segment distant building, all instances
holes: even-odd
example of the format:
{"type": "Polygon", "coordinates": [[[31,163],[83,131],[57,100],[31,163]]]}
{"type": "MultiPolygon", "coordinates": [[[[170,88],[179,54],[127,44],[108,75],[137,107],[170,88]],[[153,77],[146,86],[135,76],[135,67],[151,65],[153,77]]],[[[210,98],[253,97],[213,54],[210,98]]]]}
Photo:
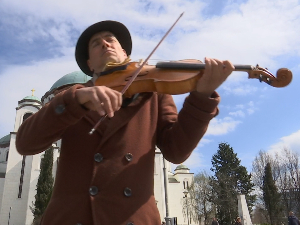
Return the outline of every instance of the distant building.
{"type": "MultiPolygon", "coordinates": [[[[16,110],[16,117],[13,131],[0,139],[0,224],[31,225],[33,218],[33,214],[29,208],[35,200],[36,187],[40,170],[40,164],[43,153],[31,156],[23,156],[18,153],[15,146],[16,133],[21,124],[25,120],[31,115],[37,112],[41,107],[52,99],[58,91],[68,88],[71,84],[87,82],[90,78],[81,72],[74,72],[64,76],[54,83],[48,92],[43,96],[41,100],[33,95],[28,96],[19,101],[16,110]]],[[[160,149],[156,149],[155,160],[154,183],[154,190],[156,202],[163,221],[166,216],[166,203],[165,198],[166,190],[168,191],[167,196],[169,217],[177,217],[177,221],[178,225],[183,225],[188,224],[182,205],[184,196],[183,192],[193,181],[194,174],[189,172],[189,169],[183,165],[178,165],[173,173],[171,170],[171,164],[163,159],[160,149]],[[167,177],[167,188],[165,188],[164,181],[164,171],[166,171],[167,177]],[[164,163],[166,169],[164,170],[164,163]]],[[[60,149],[60,140],[52,145],[54,150],[53,177],[55,178],[60,149]]],[[[189,225],[195,224],[191,219],[189,225]]]]}

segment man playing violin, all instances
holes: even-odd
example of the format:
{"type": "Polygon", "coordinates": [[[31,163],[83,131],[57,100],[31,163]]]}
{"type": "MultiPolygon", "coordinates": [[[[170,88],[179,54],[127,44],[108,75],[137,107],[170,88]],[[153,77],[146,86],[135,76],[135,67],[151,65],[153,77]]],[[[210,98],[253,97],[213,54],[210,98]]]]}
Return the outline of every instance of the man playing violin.
{"type": "Polygon", "coordinates": [[[183,107],[178,113],[171,95],[156,93],[139,93],[130,98],[123,99],[121,93],[106,86],[94,86],[95,80],[100,76],[109,76],[108,71],[125,65],[129,62],[132,46],[130,33],[124,25],[115,21],[102,21],[89,27],[82,33],[77,42],[75,54],[77,63],[83,72],[93,78],[85,84],[77,84],[59,93],[39,111],[27,119],[21,126],[17,134],[16,145],[20,154],[27,155],[37,154],[45,150],[54,142],[61,139],[60,159],[57,171],[52,197],[44,214],[41,224],[54,225],[69,224],[140,225],[161,225],[160,216],[155,202],[153,186],[155,148],[158,146],[165,158],[172,163],[179,164],[188,158],[206,131],[210,120],[219,113],[217,106],[220,100],[219,96],[215,91],[226,79],[230,75],[234,68],[230,62],[207,58],[205,60],[206,68],[203,76],[197,84],[197,91],[192,91],[185,100],[183,107]],[[109,118],[102,122],[93,135],[89,135],[89,131],[101,117],[107,114],[109,118]]]}

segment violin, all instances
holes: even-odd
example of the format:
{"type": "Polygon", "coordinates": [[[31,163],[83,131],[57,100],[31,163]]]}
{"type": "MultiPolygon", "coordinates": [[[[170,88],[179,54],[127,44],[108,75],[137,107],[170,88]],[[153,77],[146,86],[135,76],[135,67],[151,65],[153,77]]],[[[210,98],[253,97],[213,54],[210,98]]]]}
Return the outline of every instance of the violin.
{"type": "MultiPolygon", "coordinates": [[[[131,84],[123,93],[124,97],[130,97],[137,93],[148,92],[154,92],[174,95],[187,93],[196,90],[197,83],[204,73],[205,66],[206,65],[197,60],[181,60],[183,61],[163,62],[159,62],[155,65],[144,65],[131,84]]],[[[282,68],[277,71],[276,77],[268,70],[259,66],[243,65],[234,65],[234,71],[242,71],[248,73],[248,78],[257,79],[261,82],[267,83],[269,85],[275,87],[285,87],[292,81],[292,72],[286,68],[282,68]]],[[[130,62],[125,67],[115,68],[116,71],[100,76],[95,82],[95,86],[106,86],[118,91],[122,92],[122,91],[138,68],[139,68],[141,63],[137,62],[130,62]]]]}

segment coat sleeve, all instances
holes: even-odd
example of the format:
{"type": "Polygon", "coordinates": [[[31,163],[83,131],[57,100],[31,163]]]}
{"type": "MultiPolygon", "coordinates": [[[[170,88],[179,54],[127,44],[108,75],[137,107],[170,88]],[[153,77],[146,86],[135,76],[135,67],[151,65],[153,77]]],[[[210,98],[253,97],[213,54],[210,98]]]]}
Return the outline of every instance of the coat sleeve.
{"type": "Polygon", "coordinates": [[[79,104],[75,98],[75,90],[84,87],[83,85],[74,85],[68,89],[59,93],[48,103],[44,106],[36,113],[31,116],[26,120],[22,124],[18,130],[16,138],[16,147],[18,152],[23,155],[30,155],[37,154],[45,150],[50,147],[52,143],[60,139],[65,130],[71,125],[79,121],[88,111],[79,104]]]}
{"type": "Polygon", "coordinates": [[[192,92],[186,99],[182,109],[178,114],[174,103],[171,96],[165,95],[161,96],[159,104],[159,113],[157,139],[157,145],[160,149],[166,159],[171,162],[177,164],[184,162],[190,155],[206,132],[210,121],[214,117],[218,114],[218,108],[217,106],[220,100],[220,97],[215,91],[212,95],[210,99],[197,92],[192,92]]]}

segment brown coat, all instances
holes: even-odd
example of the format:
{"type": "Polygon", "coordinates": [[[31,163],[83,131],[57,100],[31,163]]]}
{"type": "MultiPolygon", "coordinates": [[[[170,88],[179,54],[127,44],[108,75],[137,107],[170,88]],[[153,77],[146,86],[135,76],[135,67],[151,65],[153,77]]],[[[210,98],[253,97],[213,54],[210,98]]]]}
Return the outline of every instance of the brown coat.
{"type": "Polygon", "coordinates": [[[87,225],[161,225],[160,216],[155,202],[153,186],[155,146],[159,147],[166,159],[176,164],[180,163],[187,159],[206,131],[209,121],[218,113],[217,106],[220,97],[215,93],[212,99],[205,98],[198,93],[191,93],[185,101],[183,108],[177,118],[177,111],[171,96],[154,93],[141,94],[139,98],[127,107],[119,110],[112,119],[106,119],[99,127],[93,135],[87,134],[99,119],[98,114],[84,109],[78,104],[75,98],[75,89],[84,87],[81,85],[75,85],[69,89],[61,92],[38,112],[26,120],[19,129],[16,140],[16,145],[20,154],[27,155],[36,154],[45,150],[56,140],[62,139],[62,143],[57,173],[52,198],[42,220],[42,225],[74,225],[78,224],[87,225]]]}

